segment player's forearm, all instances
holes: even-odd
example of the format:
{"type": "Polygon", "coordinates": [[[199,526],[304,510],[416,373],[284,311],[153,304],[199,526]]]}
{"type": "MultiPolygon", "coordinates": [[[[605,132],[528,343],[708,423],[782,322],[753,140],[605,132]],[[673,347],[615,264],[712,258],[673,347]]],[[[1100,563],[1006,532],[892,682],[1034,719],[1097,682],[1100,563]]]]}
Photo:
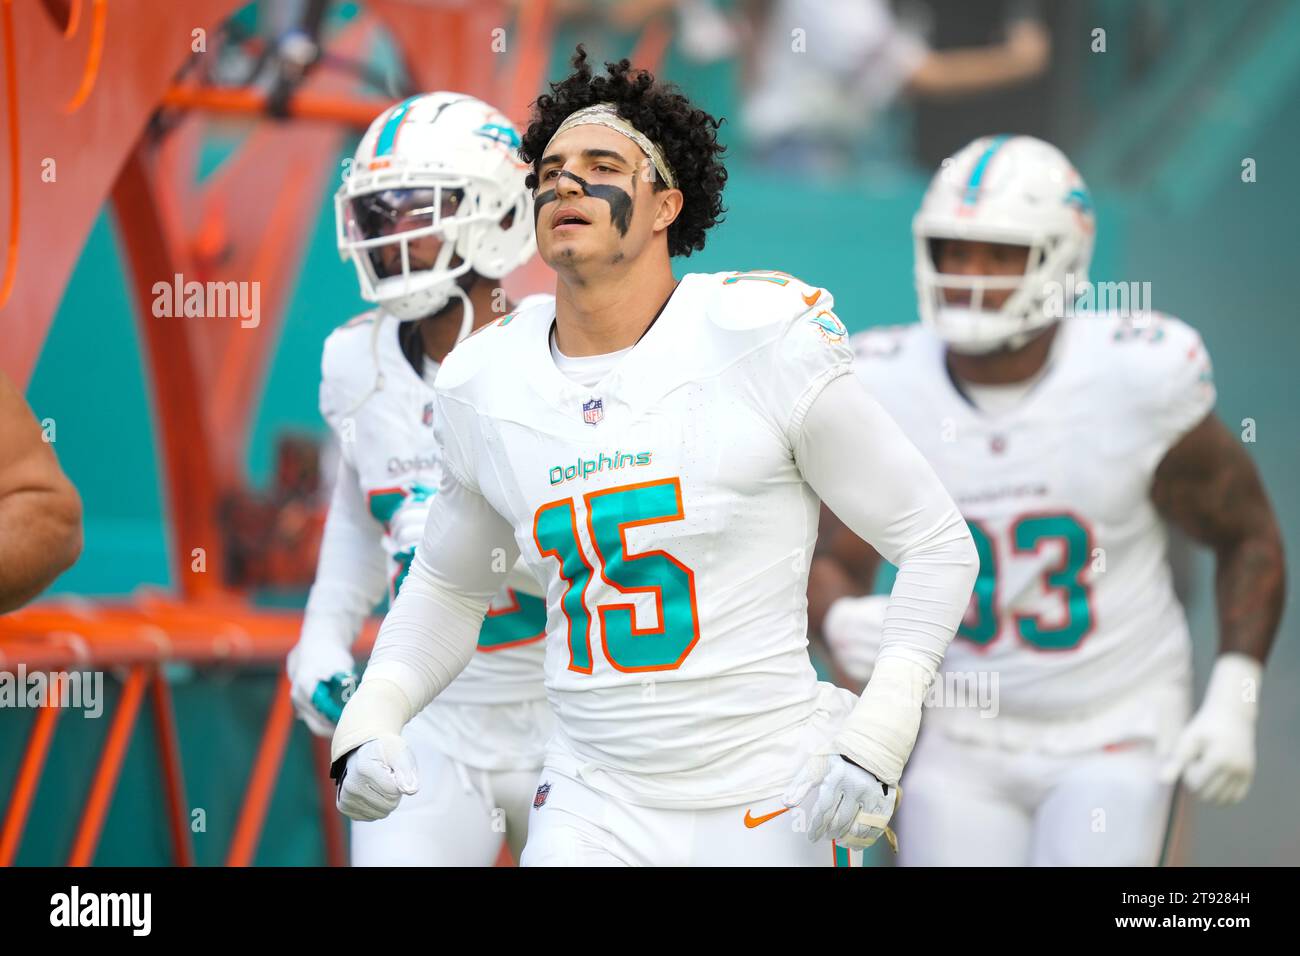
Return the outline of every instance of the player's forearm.
{"type": "Polygon", "coordinates": [[[1284,604],[1285,564],[1282,542],[1275,514],[1254,463],[1235,437],[1212,412],[1181,437],[1165,454],[1156,469],[1149,496],[1161,514],[1195,540],[1212,548],[1216,556],[1216,595],[1221,653],[1243,653],[1263,663],[1276,635],[1284,604]]]}
{"type": "Polygon", "coordinates": [[[63,479],[53,487],[22,489],[10,492],[0,499],[0,614],[16,609],[39,594],[79,558],[83,543],[80,499],[72,485],[63,479]]]}
{"type": "Polygon", "coordinates": [[[480,495],[466,488],[447,469],[434,499],[425,531],[405,581],[381,628],[362,683],[345,707],[331,746],[334,761],[363,743],[388,733],[396,733],[449,684],[471,660],[487,608],[519,554],[511,527],[480,495]]]}
{"type": "Polygon", "coordinates": [[[345,708],[333,740],[334,761],[364,742],[389,733],[396,733],[455,679],[472,659],[481,625],[494,591],[465,593],[445,581],[417,554],[406,581],[383,622],[362,683],[345,708]]]}
{"type": "Polygon", "coordinates": [[[966,524],[949,500],[951,510],[938,516],[938,522],[931,531],[916,539],[897,562],[898,570],[890,596],[889,609],[885,617],[882,642],[878,658],[903,657],[933,673],[937,670],[968,606],[979,567],[978,556],[966,524]]]}
{"type": "Polygon", "coordinates": [[[871,680],[857,706],[835,738],[838,751],[889,784],[897,783],[919,730],[922,701],[966,608],[978,570],[978,559],[970,534],[949,495],[923,457],[855,378],[845,377],[829,384],[808,411],[796,455],[805,476],[843,523],[899,568],[884,621],[882,644],[871,680]],[[867,488],[861,476],[872,476],[867,488]]]}
{"type": "Polygon", "coordinates": [[[1030,66],[1008,55],[1002,46],[983,48],[957,49],[932,52],[908,80],[908,91],[927,96],[971,95],[1018,83],[1034,76],[1037,71],[1030,66]]]}
{"type": "Polygon", "coordinates": [[[978,558],[968,531],[953,507],[952,512],[903,554],[884,617],[882,641],[869,682],[858,704],[835,738],[839,751],[889,785],[898,783],[919,731],[923,701],[967,605],[978,570],[978,558]]]}
{"type": "Polygon", "coordinates": [[[491,593],[466,594],[433,577],[425,563],[417,556],[407,580],[383,623],[367,668],[367,676],[382,677],[400,685],[418,712],[455,679],[472,658],[479,632],[491,598],[491,593]]]}
{"type": "Polygon", "coordinates": [[[1244,654],[1264,663],[1278,632],[1285,601],[1285,562],[1282,543],[1275,525],[1270,523],[1258,532],[1217,549],[1215,584],[1221,654],[1236,653],[1244,654]]]}
{"type": "Polygon", "coordinates": [[[60,467],[50,444],[45,442],[39,426],[21,394],[5,376],[0,373],[0,614],[13,610],[40,593],[79,557],[82,545],[82,510],[79,495],[60,467]]]}
{"type": "Polygon", "coordinates": [[[1041,73],[1047,66],[1050,56],[1050,37],[1043,25],[1035,20],[1021,20],[1010,25],[1004,43],[983,47],[931,52],[909,78],[908,87],[911,92],[927,95],[952,95],[977,93],[1025,81],[1041,73]]]}

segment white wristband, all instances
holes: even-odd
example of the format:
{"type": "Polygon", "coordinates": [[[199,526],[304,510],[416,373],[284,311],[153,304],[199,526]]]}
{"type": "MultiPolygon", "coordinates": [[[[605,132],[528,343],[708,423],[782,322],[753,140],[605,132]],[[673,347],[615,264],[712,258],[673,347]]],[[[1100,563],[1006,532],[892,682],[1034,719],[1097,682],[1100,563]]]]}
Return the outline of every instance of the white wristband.
{"type": "Polygon", "coordinates": [[[335,762],[350,751],[369,741],[387,734],[399,735],[415,712],[409,700],[398,684],[380,677],[373,679],[368,672],[361,684],[349,700],[343,711],[334,734],[331,747],[331,762],[335,762]]]}
{"type": "Polygon", "coordinates": [[[858,703],[835,736],[833,745],[836,750],[876,776],[883,783],[896,786],[915,743],[921,720],[923,701],[934,676],[927,668],[906,658],[890,656],[877,661],[871,678],[858,703]]]}

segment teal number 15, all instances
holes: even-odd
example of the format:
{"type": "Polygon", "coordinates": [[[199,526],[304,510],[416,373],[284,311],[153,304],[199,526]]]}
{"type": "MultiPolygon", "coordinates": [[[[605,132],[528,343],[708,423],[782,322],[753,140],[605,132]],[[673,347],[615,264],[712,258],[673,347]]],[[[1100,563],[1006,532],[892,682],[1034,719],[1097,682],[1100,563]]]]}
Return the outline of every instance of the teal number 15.
{"type": "Polygon", "coordinates": [[[593,671],[592,631],[593,613],[586,594],[591,581],[598,573],[601,581],[622,595],[653,594],[659,623],[654,628],[637,628],[634,605],[629,599],[597,605],[603,655],[616,670],[627,672],[669,670],[679,667],[700,639],[694,572],[662,549],[629,554],[626,537],[629,528],[684,520],[680,480],[673,478],[594,491],[583,496],[589,538],[595,551],[595,562],[588,558],[579,539],[575,498],[560,499],[541,506],[534,517],[534,539],[541,555],[556,558],[566,587],[561,599],[561,609],[567,623],[571,670],[589,674],[593,671]]]}

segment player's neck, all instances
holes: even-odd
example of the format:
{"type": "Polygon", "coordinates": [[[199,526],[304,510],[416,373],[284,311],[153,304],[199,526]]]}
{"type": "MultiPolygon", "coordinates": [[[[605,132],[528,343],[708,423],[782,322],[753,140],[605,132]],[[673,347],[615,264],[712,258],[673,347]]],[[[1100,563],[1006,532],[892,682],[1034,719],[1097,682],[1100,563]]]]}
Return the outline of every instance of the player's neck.
{"type": "MultiPolygon", "coordinates": [[[[420,332],[426,357],[440,364],[455,344],[460,330],[465,307],[458,296],[453,295],[442,310],[420,320],[420,332]]],[[[512,310],[514,304],[508,300],[494,302],[497,290],[497,283],[479,277],[469,289],[468,295],[473,307],[475,330],[512,310]]]]}
{"type": "Polygon", "coordinates": [[[1007,385],[1028,381],[1040,373],[1047,363],[1060,323],[1052,326],[1019,349],[982,354],[961,354],[948,349],[946,359],[949,370],[960,381],[976,385],[1007,385]]]}
{"type": "Polygon", "coordinates": [[[562,354],[575,358],[606,354],[629,348],[638,341],[658,315],[677,283],[665,248],[649,253],[626,265],[620,265],[604,271],[599,276],[558,274],[556,297],[556,346],[562,354]]]}

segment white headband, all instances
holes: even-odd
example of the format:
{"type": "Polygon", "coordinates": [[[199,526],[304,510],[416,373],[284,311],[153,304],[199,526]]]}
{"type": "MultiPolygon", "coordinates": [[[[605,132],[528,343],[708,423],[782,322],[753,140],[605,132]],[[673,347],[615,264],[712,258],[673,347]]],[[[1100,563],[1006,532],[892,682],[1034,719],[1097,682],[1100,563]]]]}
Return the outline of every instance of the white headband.
{"type": "Polygon", "coordinates": [[[618,113],[614,104],[606,102],[587,107],[570,114],[561,124],[544,150],[544,154],[556,137],[568,129],[581,125],[601,125],[621,133],[634,142],[650,159],[659,175],[669,188],[676,188],[675,178],[659,146],[651,141],[618,113]]]}

